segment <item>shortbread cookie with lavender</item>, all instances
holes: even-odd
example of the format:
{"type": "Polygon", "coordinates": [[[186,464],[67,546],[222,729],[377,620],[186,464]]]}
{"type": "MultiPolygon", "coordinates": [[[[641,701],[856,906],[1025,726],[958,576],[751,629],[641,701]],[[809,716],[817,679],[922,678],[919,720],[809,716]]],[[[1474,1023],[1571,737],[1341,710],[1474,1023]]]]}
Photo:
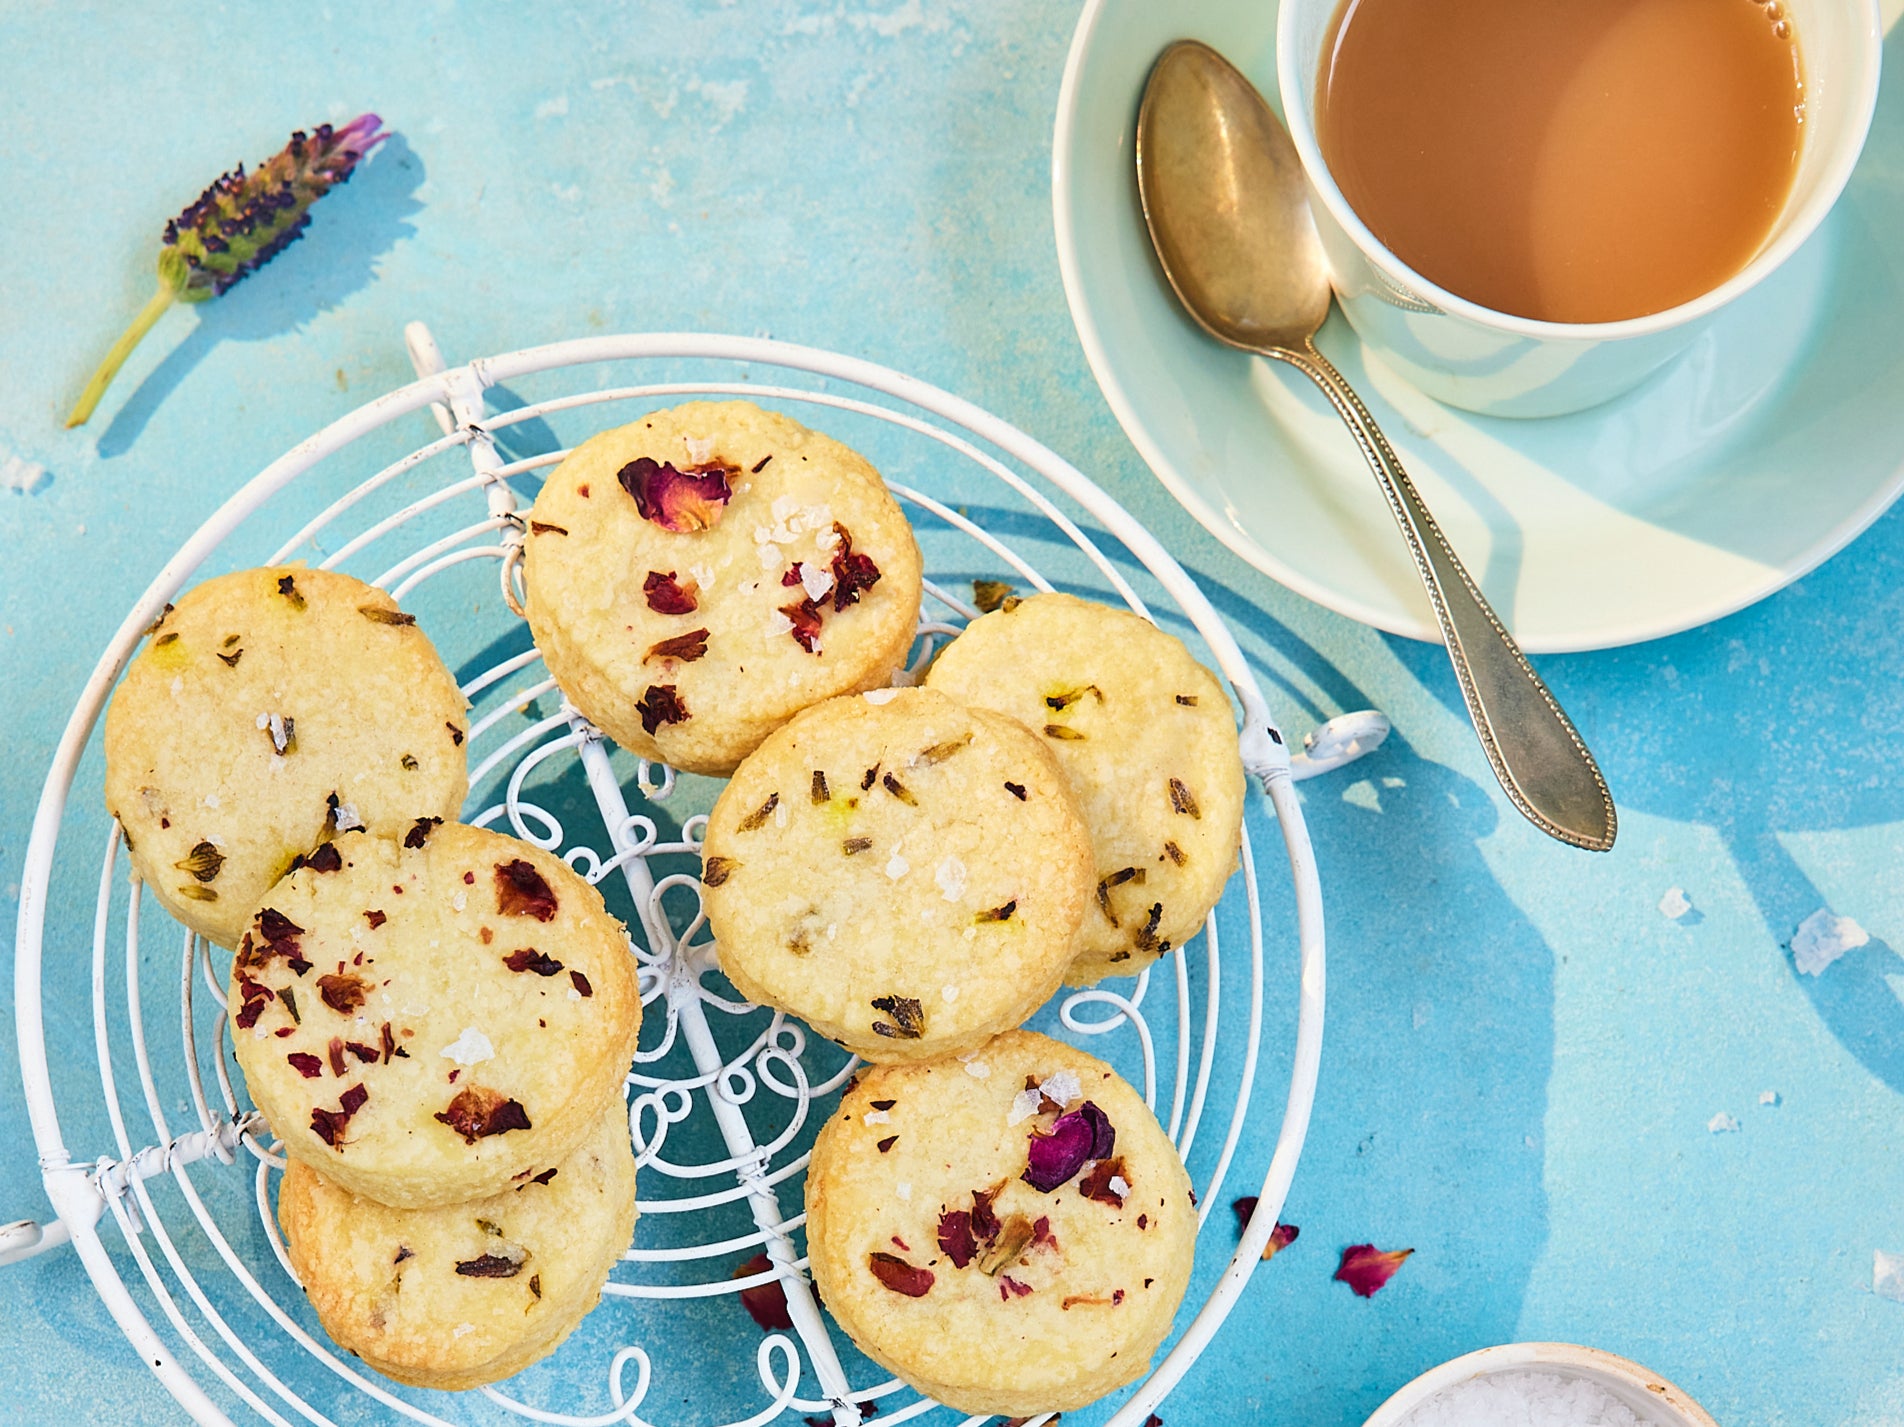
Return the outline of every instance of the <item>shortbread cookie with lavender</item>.
{"type": "Polygon", "coordinates": [[[1078,956],[1065,978],[1075,985],[1138,972],[1197,933],[1237,865],[1246,782],[1230,702],[1214,676],[1175,638],[1139,616],[1063,594],[1049,593],[1011,602],[976,620],[940,654],[928,676],[927,685],[969,703],[1006,714],[1038,732],[1065,771],[1091,831],[1096,868],[1096,902],[1081,931],[1078,956]]]}
{"type": "Polygon", "coordinates": [[[1011,720],[926,689],[887,690],[829,700],[794,718],[742,764],[712,810],[705,839],[704,898],[723,970],[744,996],[794,1013],[825,1035],[872,1061],[918,1060],[972,1048],[1022,1022],[1058,988],[1093,888],[1089,838],[1062,773],[1039,739],[1011,720]]]}
{"type": "Polygon", "coordinates": [[[122,827],[134,867],[165,909],[186,926],[224,947],[236,946],[258,901],[296,859],[339,831],[361,827],[399,835],[417,816],[456,817],[467,790],[466,701],[429,640],[385,592],[341,573],[290,566],[246,570],[208,580],[183,595],[153,627],[113,697],[105,726],[106,806],[122,827]]]}
{"type": "Polygon", "coordinates": [[[570,1154],[620,1087],[634,1051],[641,1015],[635,968],[625,931],[593,888],[552,853],[495,832],[425,818],[397,840],[350,833],[324,845],[266,895],[234,958],[229,995],[235,1052],[253,1099],[292,1158],[303,1160],[345,1189],[395,1208],[421,1208],[457,1203],[526,1182],[570,1154]]]}
{"type": "Polygon", "coordinates": [[[1189,1182],[1176,1150],[1143,1101],[1107,1064],[1063,1044],[1030,1032],[1009,1032],[970,1058],[874,1068],[860,1075],[815,1141],[806,1189],[808,1243],[815,1284],[828,1309],[864,1353],[930,1397],[966,1413],[1017,1417],[1077,1409],[1140,1377],[1169,1330],[1190,1278],[1198,1220],[1189,1182]]]}
{"type": "Polygon", "coordinates": [[[296,1159],[290,1161],[279,1188],[278,1213],[290,1261],[328,1335],[388,1378],[420,1387],[459,1391],[507,1378],[553,1351],[600,1299],[603,1284],[631,1240],[635,1217],[635,1170],[624,1103],[613,1096],[580,1147],[546,1170],[487,1198],[435,1209],[393,1209],[349,1192],[296,1159]]]}
{"type": "Polygon", "coordinates": [[[583,442],[552,472],[530,512],[525,561],[529,622],[550,672],[573,705],[627,749],[689,771],[724,775],[794,713],[827,697],[887,685],[904,661],[919,615],[922,562],[908,522],[873,466],[847,447],[784,416],[741,402],[695,402],[651,415],[583,442]]]}

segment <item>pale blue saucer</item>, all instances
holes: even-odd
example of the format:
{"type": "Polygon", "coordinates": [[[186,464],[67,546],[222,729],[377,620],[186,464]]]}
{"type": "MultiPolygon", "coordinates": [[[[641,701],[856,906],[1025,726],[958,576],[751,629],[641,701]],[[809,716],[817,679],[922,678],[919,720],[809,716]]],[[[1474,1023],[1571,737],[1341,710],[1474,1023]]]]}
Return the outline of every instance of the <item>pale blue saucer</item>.
{"type": "MultiPolygon", "coordinates": [[[[1685,354],[1632,394],[1585,414],[1534,421],[1485,418],[1437,404],[1365,353],[1337,313],[1318,342],[1362,394],[1490,599],[1531,652],[1602,648],[1659,637],[1713,620],[1771,594],[1821,563],[1865,529],[1904,490],[1904,94],[1882,93],[1865,152],[1845,195],[1820,232],[1780,271],[1724,312],[1685,354]]],[[[1429,610],[1386,506],[1345,428],[1301,376],[1212,342],[1178,308],[1152,258],[1135,197],[1131,147],[1138,99],[1152,60],[1170,40],[1191,36],[1219,48],[1275,101],[1276,0],[1088,0],[1073,40],[1059,101],[1053,160],[1054,221],[1066,294],[1089,362],[1125,431],[1168,490],[1240,557],[1307,597],[1365,623],[1413,638],[1438,639],[1429,610]]],[[[1904,73],[1904,33],[1894,26],[1886,44],[1889,73],[1904,73]]]]}

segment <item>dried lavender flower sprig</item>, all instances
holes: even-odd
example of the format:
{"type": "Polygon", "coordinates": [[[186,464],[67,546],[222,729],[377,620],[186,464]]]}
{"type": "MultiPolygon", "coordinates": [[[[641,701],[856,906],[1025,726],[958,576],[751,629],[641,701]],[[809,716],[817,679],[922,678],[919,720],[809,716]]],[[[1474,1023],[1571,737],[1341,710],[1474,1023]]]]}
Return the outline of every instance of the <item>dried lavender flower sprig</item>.
{"type": "Polygon", "coordinates": [[[310,206],[334,186],[347,180],[359,161],[386,137],[375,114],[365,113],[344,126],[319,125],[313,133],[294,131],[287,146],[248,174],[243,165],[221,177],[166,225],[157,265],[158,290],[109,351],[92,376],[65,424],[69,429],[88,421],[105,391],[135,347],[174,302],[202,302],[218,296],[282,252],[308,226],[310,206]]]}

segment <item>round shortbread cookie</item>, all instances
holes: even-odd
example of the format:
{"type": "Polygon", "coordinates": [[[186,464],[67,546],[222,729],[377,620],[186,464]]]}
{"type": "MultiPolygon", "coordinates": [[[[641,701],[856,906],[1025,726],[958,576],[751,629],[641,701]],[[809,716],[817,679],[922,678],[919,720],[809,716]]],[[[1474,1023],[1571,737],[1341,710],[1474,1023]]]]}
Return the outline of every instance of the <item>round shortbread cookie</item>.
{"type": "Polygon", "coordinates": [[[1093,886],[1089,839],[1063,775],[1041,741],[1011,720],[924,689],[877,691],[830,700],[796,717],[743,763],[713,808],[705,837],[704,898],[723,970],[746,997],[785,1009],[861,1056],[880,1061],[917,1060],[970,1048],[1024,1021],[1059,985],[1093,886]]]}
{"type": "Polygon", "coordinates": [[[1189,1181],[1174,1147],[1140,1097],[1103,1062],[1038,1034],[1010,1031],[969,1059],[871,1068],[848,1092],[815,1141],[806,1189],[808,1244],[815,1284],[827,1308],[866,1354],[928,1395],[965,1413],[1019,1416],[1078,1408],[1139,1377],[1168,1331],[1190,1278],[1198,1223],[1189,1181]]]}
{"type": "Polygon", "coordinates": [[[397,1208],[425,1208],[485,1196],[555,1164],[572,1151],[620,1086],[635,1049],[641,1014],[635,967],[625,932],[595,891],[554,854],[485,829],[421,820],[399,842],[355,833],[339,837],[270,891],[234,957],[229,1003],[236,1054],[252,1096],[291,1156],[306,1161],[345,1189],[397,1208]]]}
{"type": "Polygon", "coordinates": [[[635,1218],[635,1169],[624,1104],[615,1096],[581,1145],[558,1164],[490,1197],[448,1207],[414,1210],[392,1209],[344,1190],[296,1159],[289,1162],[279,1190],[278,1213],[291,1262],[326,1332],[339,1344],[388,1377],[419,1387],[462,1390],[506,1378],[553,1351],[600,1299],[602,1286],[631,1239],[635,1218]]]}
{"type": "Polygon", "coordinates": [[[235,946],[259,900],[295,859],[338,830],[356,827],[397,834],[417,816],[456,817],[467,789],[465,700],[428,639],[384,591],[342,574],[293,566],[252,569],[211,579],[189,591],[157,622],[114,695],[105,719],[105,803],[123,828],[134,867],[169,913],[222,947],[235,946]]]}
{"type": "Polygon", "coordinates": [[[1237,864],[1246,783],[1231,706],[1216,678],[1174,637],[1135,614],[1052,592],[1017,601],[971,623],[936,659],[926,684],[970,704],[1001,712],[1040,732],[1070,780],[1091,832],[1096,865],[1097,899],[1080,932],[1078,954],[1065,979],[1076,985],[1139,972],[1198,932],[1237,864]]]}
{"type": "Polygon", "coordinates": [[[550,474],[530,514],[525,566],[529,622],[550,672],[574,706],[630,751],[689,771],[724,775],[798,710],[831,696],[887,685],[905,659],[920,611],[921,561],[910,527],[875,469],[851,449],[788,418],[744,402],[696,402],[653,414],[582,443],[550,474]]]}

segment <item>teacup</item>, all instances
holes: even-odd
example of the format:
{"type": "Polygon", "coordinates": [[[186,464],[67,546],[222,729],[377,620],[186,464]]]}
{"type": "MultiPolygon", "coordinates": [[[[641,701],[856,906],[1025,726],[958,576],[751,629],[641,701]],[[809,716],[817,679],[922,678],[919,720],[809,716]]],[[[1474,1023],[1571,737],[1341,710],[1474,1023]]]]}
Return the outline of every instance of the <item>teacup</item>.
{"type": "Polygon", "coordinates": [[[1341,0],[1282,0],[1277,32],[1277,67],[1286,123],[1310,183],[1315,219],[1345,316],[1365,345],[1408,380],[1442,402],[1491,416],[1542,417],[1584,410],[1627,392],[1686,348],[1717,312],[1767,278],[1812,235],[1845,187],[1864,143],[1876,104],[1883,32],[1880,0],[1782,0],[1805,56],[1805,135],[1794,180],[1783,210],[1757,254],[1731,277],[1694,299],[1652,315],[1611,322],[1569,323],[1541,321],[1492,310],[1432,284],[1389,251],[1356,215],[1325,165],[1315,131],[1316,80],[1320,56],[1341,0]]]}

